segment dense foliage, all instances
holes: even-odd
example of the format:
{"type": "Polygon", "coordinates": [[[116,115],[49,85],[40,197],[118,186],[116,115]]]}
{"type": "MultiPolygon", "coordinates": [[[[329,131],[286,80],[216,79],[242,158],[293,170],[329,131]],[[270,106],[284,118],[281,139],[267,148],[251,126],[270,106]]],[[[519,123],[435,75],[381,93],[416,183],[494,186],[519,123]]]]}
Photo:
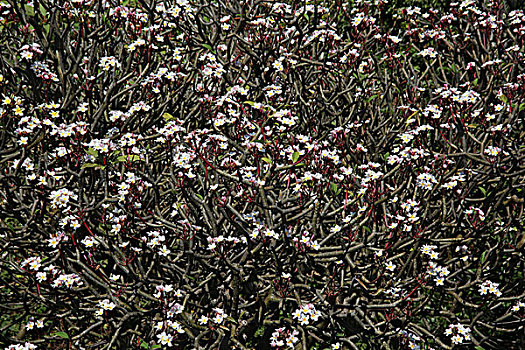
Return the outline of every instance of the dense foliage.
{"type": "Polygon", "coordinates": [[[0,1],[0,344],[6,349],[366,349],[525,348],[524,228],[525,138],[525,13],[508,9],[499,1],[460,1],[443,10],[394,7],[386,1],[189,1],[46,0],[30,2],[0,1]]]}

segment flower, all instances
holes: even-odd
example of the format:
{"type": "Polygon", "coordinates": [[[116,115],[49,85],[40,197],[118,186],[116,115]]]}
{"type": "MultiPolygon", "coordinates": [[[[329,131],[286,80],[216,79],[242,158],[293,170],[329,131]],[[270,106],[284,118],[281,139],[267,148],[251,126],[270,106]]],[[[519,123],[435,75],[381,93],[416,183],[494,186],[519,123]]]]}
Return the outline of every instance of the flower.
{"type": "Polygon", "coordinates": [[[393,261],[388,261],[390,262],[387,262],[386,266],[385,266],[387,270],[392,271],[394,271],[396,267],[396,265],[391,262],[393,261]]]}
{"type": "Polygon", "coordinates": [[[487,293],[491,293],[497,296],[498,297],[502,295],[502,293],[498,288],[499,284],[498,283],[494,283],[489,280],[487,280],[481,284],[479,289],[480,295],[486,295],[487,293]]]}
{"type": "Polygon", "coordinates": [[[469,327],[466,327],[460,324],[451,324],[445,331],[445,335],[450,336],[451,336],[451,340],[453,344],[460,344],[464,342],[462,341],[466,341],[470,340],[470,331],[471,331],[469,327]]]}
{"type": "Polygon", "coordinates": [[[198,320],[198,322],[202,325],[203,325],[207,324],[209,319],[206,316],[202,315],[198,320]]]}
{"type": "Polygon", "coordinates": [[[161,333],[156,336],[159,338],[159,342],[163,345],[173,346],[171,342],[173,338],[174,337],[164,332],[161,333]]]}

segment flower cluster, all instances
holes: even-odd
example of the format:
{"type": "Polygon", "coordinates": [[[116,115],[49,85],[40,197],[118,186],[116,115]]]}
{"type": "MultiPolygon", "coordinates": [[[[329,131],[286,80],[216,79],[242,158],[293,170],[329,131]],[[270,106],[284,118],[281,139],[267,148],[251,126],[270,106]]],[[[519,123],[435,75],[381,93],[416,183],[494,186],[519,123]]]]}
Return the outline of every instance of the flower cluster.
{"type": "Polygon", "coordinates": [[[317,310],[316,310],[314,305],[312,304],[307,304],[302,306],[295,310],[293,314],[293,318],[298,320],[302,326],[303,325],[308,325],[310,322],[310,320],[314,322],[318,320],[321,315],[321,313],[317,310]]]}
{"type": "Polygon", "coordinates": [[[479,291],[481,295],[487,295],[487,293],[491,293],[498,297],[502,296],[502,292],[498,289],[499,285],[500,284],[492,282],[489,280],[487,280],[481,284],[479,288],[479,291]]]}
{"type": "Polygon", "coordinates": [[[37,346],[28,342],[23,343],[25,344],[20,344],[10,345],[7,347],[3,349],[5,350],[33,350],[37,349],[37,346]]]}
{"type": "Polygon", "coordinates": [[[471,329],[460,324],[450,324],[448,328],[446,329],[445,334],[446,336],[450,336],[453,344],[461,344],[465,341],[469,341],[471,339],[470,336],[471,329]]]}
{"type": "Polygon", "coordinates": [[[446,276],[450,274],[449,268],[441,266],[436,263],[430,260],[429,265],[427,271],[427,275],[433,277],[435,282],[437,286],[440,286],[444,284],[446,276]]]}
{"type": "Polygon", "coordinates": [[[40,269],[42,260],[40,257],[30,257],[22,262],[21,265],[24,269],[27,265],[30,270],[38,271],[40,269]]]}
{"type": "Polygon", "coordinates": [[[423,245],[425,246],[421,247],[421,252],[424,254],[428,255],[430,258],[431,259],[438,259],[439,255],[439,253],[434,250],[438,247],[434,245],[423,245]]]}
{"type": "Polygon", "coordinates": [[[224,311],[223,309],[219,308],[215,308],[213,309],[214,313],[211,315],[205,316],[207,315],[202,315],[198,320],[198,322],[202,325],[207,325],[211,319],[212,325],[220,325],[223,323],[224,319],[228,317],[228,316],[224,311]]]}
{"type": "Polygon", "coordinates": [[[58,346],[68,341],[59,337],[65,323],[75,329],[74,348],[96,347],[101,335],[111,335],[107,346],[120,349],[170,346],[174,348],[259,347],[277,327],[294,324],[274,331],[272,347],[293,348],[302,329],[306,348],[425,347],[468,341],[468,331],[455,324],[459,317],[476,314],[471,323],[481,335],[478,345],[499,344],[508,348],[519,348],[519,329],[495,332],[504,323],[523,318],[521,262],[523,243],[519,230],[525,150],[521,145],[525,99],[525,13],[503,9],[500,1],[459,1],[446,8],[395,8],[398,1],[372,0],[317,2],[245,0],[224,6],[214,1],[144,1],[42,0],[22,2],[0,0],[0,22],[3,50],[0,77],[0,262],[3,286],[18,292],[2,294],[1,309],[24,303],[30,315],[22,319],[12,312],[2,315],[2,322],[19,322],[20,335],[12,326],[1,331],[6,344],[33,340],[45,348],[47,339],[38,329],[42,323],[58,346]],[[358,338],[347,335],[387,329],[403,317],[404,330],[391,328],[390,336],[358,338]],[[313,327],[331,313],[335,327],[313,327]],[[336,319],[354,307],[350,324],[336,319]],[[55,300],[38,322],[44,300],[55,300]],[[429,316],[419,310],[441,310],[429,316]]]}
{"type": "Polygon", "coordinates": [[[421,337],[409,331],[403,330],[399,330],[399,332],[398,333],[402,340],[402,342],[406,344],[408,349],[415,350],[420,350],[421,348],[421,337]]]}
{"type": "Polygon", "coordinates": [[[225,237],[222,235],[220,235],[216,237],[209,237],[207,238],[208,242],[208,248],[206,249],[212,250],[216,250],[220,248],[222,248],[222,250],[226,249],[230,249],[240,243],[244,244],[248,243],[246,237],[225,237]]]}
{"type": "Polygon", "coordinates": [[[270,344],[272,347],[280,349],[286,347],[293,349],[295,345],[294,344],[298,342],[298,338],[299,332],[295,330],[290,330],[284,327],[275,330],[272,334],[270,340],[270,344]]]}
{"type": "Polygon", "coordinates": [[[102,57],[100,61],[99,66],[105,71],[107,71],[113,68],[117,68],[120,67],[120,64],[115,57],[111,56],[107,56],[109,57],[102,57]]]}
{"type": "Polygon", "coordinates": [[[66,287],[71,288],[76,285],[78,287],[84,284],[81,278],[77,275],[73,273],[74,274],[62,274],[57,277],[53,282],[52,286],[55,288],[62,287],[66,287]]]}
{"type": "Polygon", "coordinates": [[[78,197],[73,191],[66,189],[68,188],[63,188],[63,189],[51,191],[51,193],[49,197],[51,200],[51,205],[55,208],[65,208],[68,206],[69,202],[72,198],[74,200],[78,199],[78,197]]]}
{"type": "Polygon", "coordinates": [[[34,321],[34,319],[32,319],[26,324],[25,328],[28,330],[31,330],[35,328],[33,327],[39,328],[43,328],[44,326],[44,321],[42,320],[38,320],[34,321]]]}
{"type": "Polygon", "coordinates": [[[418,184],[421,188],[429,190],[431,190],[435,184],[439,182],[436,179],[432,174],[428,173],[423,173],[419,175],[418,174],[417,181],[418,179],[418,184]]]}
{"type": "Polygon", "coordinates": [[[293,241],[298,245],[315,250],[319,250],[320,248],[318,241],[313,239],[313,233],[312,235],[309,231],[305,231],[301,234],[301,238],[295,237],[293,237],[293,241]]]}
{"type": "Polygon", "coordinates": [[[113,310],[116,306],[116,304],[112,302],[108,299],[105,299],[98,302],[98,310],[95,312],[96,316],[102,316],[104,312],[105,311],[109,311],[113,310]]]}

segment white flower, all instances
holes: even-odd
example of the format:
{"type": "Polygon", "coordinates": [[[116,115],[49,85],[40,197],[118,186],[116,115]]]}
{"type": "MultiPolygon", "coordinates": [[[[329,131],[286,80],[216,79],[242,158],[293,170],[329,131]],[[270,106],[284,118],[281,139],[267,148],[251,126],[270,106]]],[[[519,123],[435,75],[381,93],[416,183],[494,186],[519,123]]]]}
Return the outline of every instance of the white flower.
{"type": "Polygon", "coordinates": [[[202,315],[198,320],[198,322],[202,325],[203,325],[207,324],[209,319],[206,316],[202,315]]]}
{"type": "Polygon", "coordinates": [[[157,335],[158,339],[159,337],[159,341],[162,345],[166,345],[171,346],[172,344],[171,342],[173,338],[174,337],[170,335],[165,332],[163,332],[157,335]]]}
{"type": "Polygon", "coordinates": [[[394,271],[396,267],[395,263],[394,265],[390,260],[388,263],[387,261],[386,269],[390,271],[394,271]]]}

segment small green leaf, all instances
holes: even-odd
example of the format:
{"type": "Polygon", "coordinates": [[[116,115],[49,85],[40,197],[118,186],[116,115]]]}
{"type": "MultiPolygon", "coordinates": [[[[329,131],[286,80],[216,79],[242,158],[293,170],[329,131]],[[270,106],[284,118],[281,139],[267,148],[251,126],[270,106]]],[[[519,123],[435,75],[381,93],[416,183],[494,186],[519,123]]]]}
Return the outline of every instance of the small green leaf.
{"type": "Polygon", "coordinates": [[[338,190],[338,185],[335,183],[331,183],[331,189],[336,195],[339,194],[340,190],[339,188],[338,190]]]}
{"type": "Polygon", "coordinates": [[[233,318],[234,317],[229,316],[227,317],[226,318],[226,319],[233,323],[238,324],[238,321],[233,318]]]}
{"type": "Polygon", "coordinates": [[[368,102],[369,102],[376,98],[378,95],[376,94],[371,96],[365,101],[368,102]]]}
{"type": "Polygon", "coordinates": [[[508,100],[506,96],[504,95],[500,95],[499,98],[502,102],[507,103],[508,100]]]}
{"type": "Polygon", "coordinates": [[[294,152],[292,155],[292,162],[295,163],[297,162],[300,156],[300,153],[298,152],[294,152]]]}
{"type": "Polygon", "coordinates": [[[260,337],[264,334],[265,326],[260,326],[256,331],[254,335],[254,337],[260,337]]]}
{"type": "Polygon", "coordinates": [[[261,159],[269,164],[272,164],[272,160],[270,158],[264,157],[261,159]]]}
{"type": "Polygon", "coordinates": [[[478,82],[478,78],[476,78],[472,83],[472,84],[474,87],[477,86],[478,82]]]}
{"type": "Polygon", "coordinates": [[[479,186],[478,188],[479,188],[482,193],[483,193],[484,197],[486,197],[486,191],[483,187],[479,186]]]}
{"type": "Polygon", "coordinates": [[[86,152],[86,153],[95,157],[98,157],[99,154],[98,151],[95,150],[91,148],[89,148],[86,152]]]}
{"type": "Polygon", "coordinates": [[[90,168],[96,168],[105,169],[105,166],[103,165],[98,164],[94,163],[86,163],[81,166],[81,169],[90,168]]]}
{"type": "Polygon", "coordinates": [[[364,229],[369,233],[371,233],[372,232],[370,228],[367,226],[363,226],[363,230],[364,229]]]}
{"type": "Polygon", "coordinates": [[[145,342],[143,341],[140,346],[141,347],[147,349],[149,349],[149,345],[145,342]]]}
{"type": "Polygon", "coordinates": [[[520,104],[519,108],[519,112],[520,112],[525,109],[525,103],[521,103],[523,104],[520,104]]]}
{"type": "Polygon", "coordinates": [[[172,121],[177,119],[172,115],[169,113],[165,113],[161,116],[167,121],[172,121]]]}
{"type": "Polygon", "coordinates": [[[57,336],[65,339],[69,339],[69,335],[65,332],[57,332],[52,335],[57,336]]]}
{"type": "Polygon", "coordinates": [[[212,47],[208,44],[202,44],[203,47],[211,51],[213,51],[212,47]]]}
{"type": "Polygon", "coordinates": [[[161,348],[161,345],[154,345],[153,344],[152,349],[157,349],[161,348]]]}
{"type": "Polygon", "coordinates": [[[481,261],[482,265],[484,263],[486,259],[487,251],[484,251],[481,256],[481,261]]]}
{"type": "Polygon", "coordinates": [[[122,155],[124,156],[120,156],[117,158],[117,162],[131,162],[138,161],[140,160],[140,156],[136,155],[122,155]]]}

